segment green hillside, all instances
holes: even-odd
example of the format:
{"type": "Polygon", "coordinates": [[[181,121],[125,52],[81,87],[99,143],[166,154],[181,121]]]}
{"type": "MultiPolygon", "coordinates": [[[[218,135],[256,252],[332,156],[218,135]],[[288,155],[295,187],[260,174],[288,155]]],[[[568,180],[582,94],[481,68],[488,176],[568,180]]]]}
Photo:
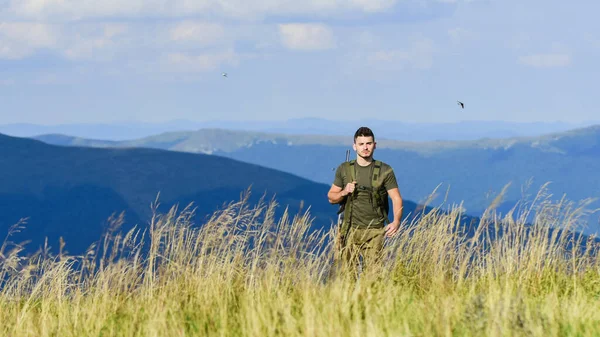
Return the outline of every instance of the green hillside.
{"type": "Polygon", "coordinates": [[[226,203],[239,200],[241,193],[251,187],[253,202],[264,195],[268,198],[276,197],[281,209],[289,204],[291,211],[298,210],[302,202],[305,210],[309,205],[318,225],[330,224],[329,220],[335,217],[335,207],[327,202],[326,194],[328,187],[291,174],[222,157],[153,149],[106,149],[78,147],[52,146],[36,140],[0,135],[0,166],[2,170],[0,177],[0,233],[7,233],[8,228],[23,218],[28,217],[26,227],[12,239],[16,241],[29,240],[32,249],[42,245],[47,235],[51,246],[57,247],[59,238],[63,236],[67,244],[66,248],[73,253],[80,253],[91,243],[100,238],[109,217],[114,212],[126,211],[125,228],[147,225],[151,211],[150,206],[160,192],[160,211],[165,211],[173,205],[187,206],[192,201],[197,208],[197,223],[226,203]]]}

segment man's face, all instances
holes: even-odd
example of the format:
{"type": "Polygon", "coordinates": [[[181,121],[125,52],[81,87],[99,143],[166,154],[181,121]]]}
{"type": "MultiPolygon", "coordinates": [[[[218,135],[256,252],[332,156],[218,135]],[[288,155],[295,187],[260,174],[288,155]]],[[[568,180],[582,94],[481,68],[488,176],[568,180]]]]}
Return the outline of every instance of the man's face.
{"type": "Polygon", "coordinates": [[[355,140],[353,147],[357,154],[361,157],[367,159],[373,155],[373,151],[375,150],[376,144],[373,139],[373,137],[359,136],[355,140]]]}

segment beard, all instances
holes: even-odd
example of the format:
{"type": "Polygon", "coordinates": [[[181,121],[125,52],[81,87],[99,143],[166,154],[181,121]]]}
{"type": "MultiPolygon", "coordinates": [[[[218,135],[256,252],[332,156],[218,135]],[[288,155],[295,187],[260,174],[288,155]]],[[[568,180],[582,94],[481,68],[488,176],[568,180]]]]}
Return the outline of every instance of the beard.
{"type": "Polygon", "coordinates": [[[364,153],[361,151],[362,152],[357,152],[357,155],[364,159],[370,159],[372,157],[373,153],[373,151],[369,151],[368,153],[364,153]]]}

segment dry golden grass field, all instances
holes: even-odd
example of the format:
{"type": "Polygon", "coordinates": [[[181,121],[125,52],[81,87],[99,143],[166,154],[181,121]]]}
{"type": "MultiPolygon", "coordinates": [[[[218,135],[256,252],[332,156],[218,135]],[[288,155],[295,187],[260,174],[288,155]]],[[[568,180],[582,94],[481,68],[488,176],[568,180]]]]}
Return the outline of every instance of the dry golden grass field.
{"type": "Polygon", "coordinates": [[[155,214],[147,230],[118,233],[119,218],[112,219],[112,226],[105,236],[83,256],[70,256],[58,247],[54,253],[44,251],[24,257],[18,244],[11,244],[9,235],[0,249],[0,335],[9,337],[156,336],[600,336],[600,267],[597,256],[599,244],[593,239],[572,234],[584,212],[584,207],[566,201],[555,203],[548,201],[541,192],[534,201],[519,205],[510,214],[498,215],[491,207],[476,225],[478,229],[469,235],[460,230],[461,207],[457,206],[446,212],[437,209],[403,225],[397,236],[387,239],[382,263],[377,272],[364,272],[357,281],[340,278],[333,280],[328,279],[336,230],[309,233],[310,212],[274,218],[275,200],[248,206],[244,198],[225,207],[204,224],[197,226],[189,221],[194,209],[173,209],[167,214],[155,214]],[[567,230],[551,230],[555,225],[567,230]]]}

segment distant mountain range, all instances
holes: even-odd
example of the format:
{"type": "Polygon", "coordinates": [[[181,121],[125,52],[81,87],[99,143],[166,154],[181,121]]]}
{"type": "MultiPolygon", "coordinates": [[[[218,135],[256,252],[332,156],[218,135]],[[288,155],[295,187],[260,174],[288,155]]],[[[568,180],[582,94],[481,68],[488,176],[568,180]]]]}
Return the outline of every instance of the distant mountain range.
{"type": "MultiPolygon", "coordinates": [[[[279,205],[278,214],[287,206],[293,215],[302,206],[304,211],[310,206],[310,213],[315,218],[314,229],[330,226],[336,215],[337,207],[328,203],[326,195],[329,188],[327,184],[318,183],[284,172],[219,156],[142,148],[131,149],[115,148],[108,149],[49,145],[37,140],[0,135],[0,237],[4,238],[9,227],[28,216],[27,227],[10,240],[17,242],[26,240],[31,241],[27,246],[30,252],[42,246],[46,237],[50,245],[57,249],[60,237],[64,238],[67,251],[73,254],[80,254],[92,243],[99,239],[111,214],[125,211],[125,231],[137,225],[144,229],[150,219],[150,205],[160,192],[160,211],[166,211],[175,204],[185,207],[192,201],[197,209],[196,224],[201,225],[206,217],[225,204],[239,200],[241,193],[250,188],[252,193],[251,202],[255,202],[264,195],[269,200],[274,196],[279,205]]],[[[417,205],[405,199],[405,214],[414,213],[417,205]]]]}
{"type": "MultiPolygon", "coordinates": [[[[600,189],[600,125],[534,137],[517,137],[502,139],[483,139],[471,141],[407,142],[378,138],[377,158],[386,162],[394,167],[404,197],[410,200],[423,201],[439,185],[439,197],[433,202],[439,202],[447,196],[447,202],[463,203],[470,215],[480,215],[507,183],[512,183],[500,208],[506,211],[524,198],[532,198],[543,184],[549,182],[553,200],[558,200],[565,195],[568,200],[576,201],[597,196],[600,189]],[[522,191],[524,186],[529,186],[526,192],[522,191]]],[[[343,136],[296,135],[213,129],[202,129],[191,132],[172,132],[130,141],[113,142],[76,138],[60,135],[45,135],[37,138],[51,144],[103,147],[146,147],[218,155],[291,173],[313,181],[330,185],[333,180],[333,169],[342,161],[346,150],[351,148],[353,132],[343,136]]],[[[598,231],[598,224],[595,220],[586,231],[590,233],[598,231]]]]}
{"type": "Polygon", "coordinates": [[[168,132],[183,131],[211,128],[289,134],[312,135],[345,135],[352,134],[360,126],[366,125],[374,129],[378,137],[396,140],[413,141],[456,140],[473,140],[483,138],[502,138],[526,136],[537,136],[549,133],[563,131],[596,124],[596,122],[573,123],[555,122],[540,122],[522,123],[498,121],[462,121],[454,123],[413,123],[373,119],[353,121],[340,121],[317,118],[303,118],[278,121],[221,121],[197,122],[186,120],[176,120],[160,123],[141,123],[131,122],[125,123],[42,125],[20,123],[14,124],[0,125],[0,133],[20,137],[30,137],[46,134],[61,134],[92,139],[115,140],[131,140],[168,132]]]}

